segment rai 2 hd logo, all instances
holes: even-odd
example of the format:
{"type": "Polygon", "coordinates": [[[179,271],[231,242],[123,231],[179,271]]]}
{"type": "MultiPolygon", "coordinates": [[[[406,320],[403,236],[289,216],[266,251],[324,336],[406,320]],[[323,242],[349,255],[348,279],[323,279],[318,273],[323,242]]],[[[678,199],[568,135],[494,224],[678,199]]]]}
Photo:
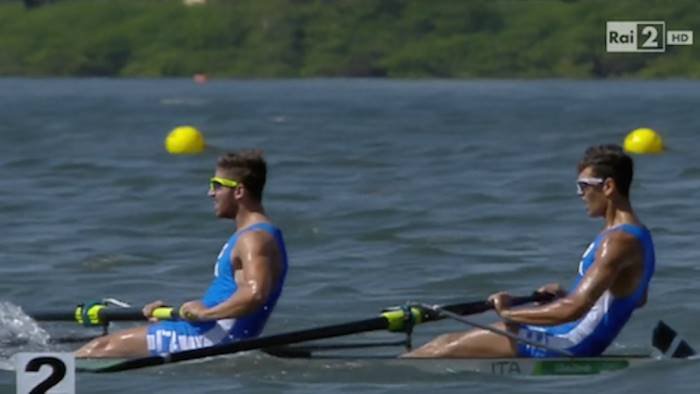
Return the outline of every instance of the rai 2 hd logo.
{"type": "Polygon", "coordinates": [[[693,31],[689,30],[667,30],[665,21],[608,21],[606,27],[606,52],[623,52],[632,53],[647,52],[654,53],[665,52],[667,46],[676,45],[693,45],[693,31]]]}

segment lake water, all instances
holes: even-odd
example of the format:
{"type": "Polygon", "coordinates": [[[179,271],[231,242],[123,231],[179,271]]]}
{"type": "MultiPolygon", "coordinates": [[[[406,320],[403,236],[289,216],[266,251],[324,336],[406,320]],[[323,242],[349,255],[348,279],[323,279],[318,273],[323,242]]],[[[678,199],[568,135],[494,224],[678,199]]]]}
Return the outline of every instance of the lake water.
{"type": "MultiPolygon", "coordinates": [[[[264,149],[270,167],[264,205],[285,234],[291,262],[286,289],[265,331],[269,334],[374,317],[385,307],[411,301],[447,303],[482,299],[500,289],[523,295],[550,281],[570,283],[582,252],[602,226],[600,220],[589,219],[575,191],[576,164],[587,145],[622,142],[627,132],[641,126],[659,130],[669,149],[663,156],[635,156],[636,176],[632,196],[638,214],[653,232],[657,250],[657,270],[647,307],[637,312],[611,350],[618,352],[648,352],[651,327],[662,318],[699,347],[700,240],[700,118],[696,113],[700,99],[700,83],[685,81],[441,81],[331,80],[219,81],[198,85],[188,80],[0,79],[0,315],[13,319],[11,307],[70,309],[78,303],[112,296],[140,305],[160,297],[174,304],[200,296],[210,279],[216,255],[235,225],[215,218],[206,191],[219,151],[253,147],[264,149]],[[163,140],[172,127],[192,123],[203,132],[211,149],[199,156],[170,156],[163,149],[163,140]]],[[[221,393],[230,392],[417,393],[432,390],[448,393],[507,391],[513,393],[576,391],[656,392],[671,388],[678,392],[695,392],[700,384],[700,363],[666,364],[593,378],[527,379],[417,372],[410,369],[380,368],[278,360],[254,353],[218,360],[110,375],[78,374],[79,393],[221,393]]],[[[6,322],[0,328],[0,365],[18,350],[43,350],[40,334],[14,329],[6,322]],[[10,346],[17,335],[28,338],[29,344],[19,348],[10,346]]],[[[467,328],[459,323],[446,321],[416,327],[416,345],[440,333],[467,328]]],[[[84,335],[96,332],[73,324],[41,324],[52,335],[84,335]]],[[[0,392],[14,392],[14,371],[0,371],[0,392]]],[[[476,318],[483,323],[496,318],[488,313],[476,318]]],[[[382,333],[363,338],[393,338],[382,333]]]]}

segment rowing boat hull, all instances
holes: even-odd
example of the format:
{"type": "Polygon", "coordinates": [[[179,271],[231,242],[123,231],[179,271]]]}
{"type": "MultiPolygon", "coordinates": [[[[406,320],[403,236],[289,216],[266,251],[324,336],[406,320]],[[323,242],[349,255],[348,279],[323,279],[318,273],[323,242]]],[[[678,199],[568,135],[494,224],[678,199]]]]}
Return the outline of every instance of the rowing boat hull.
{"type": "Polygon", "coordinates": [[[404,366],[408,366],[428,372],[477,373],[502,376],[507,375],[536,376],[588,375],[612,372],[625,369],[634,365],[642,364],[654,360],[648,357],[599,357],[597,358],[559,358],[541,359],[519,358],[493,359],[394,359],[389,363],[404,366]]]}
{"type": "MultiPolygon", "coordinates": [[[[655,358],[641,356],[616,356],[585,358],[550,358],[546,359],[512,358],[493,359],[489,358],[449,359],[416,359],[385,357],[342,357],[324,356],[301,359],[279,359],[290,363],[301,362],[312,368],[315,363],[326,367],[330,364],[345,365],[354,369],[395,368],[417,369],[422,372],[439,374],[450,373],[477,373],[501,376],[551,376],[592,375],[613,372],[655,361],[655,358]]],[[[78,372],[96,372],[100,369],[123,361],[123,359],[77,359],[76,364],[78,372]]]]}

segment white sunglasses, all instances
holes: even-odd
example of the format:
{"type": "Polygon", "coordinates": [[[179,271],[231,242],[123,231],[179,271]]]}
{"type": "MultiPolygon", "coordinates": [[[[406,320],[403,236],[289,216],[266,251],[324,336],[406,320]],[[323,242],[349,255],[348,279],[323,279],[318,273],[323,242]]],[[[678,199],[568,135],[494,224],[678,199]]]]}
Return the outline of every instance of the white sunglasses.
{"type": "Polygon", "coordinates": [[[602,185],[605,181],[605,179],[596,177],[583,177],[577,179],[576,183],[577,187],[577,194],[580,196],[584,194],[586,188],[596,186],[602,185]]]}

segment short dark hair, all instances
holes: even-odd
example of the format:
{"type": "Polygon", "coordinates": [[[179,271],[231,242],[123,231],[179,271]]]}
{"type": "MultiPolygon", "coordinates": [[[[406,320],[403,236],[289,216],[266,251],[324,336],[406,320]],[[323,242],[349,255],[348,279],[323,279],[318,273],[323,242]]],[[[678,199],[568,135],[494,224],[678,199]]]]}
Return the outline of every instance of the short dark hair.
{"type": "Polygon", "coordinates": [[[217,161],[217,167],[227,172],[230,177],[235,180],[241,182],[256,200],[261,201],[266,180],[267,166],[261,150],[243,150],[238,152],[228,153],[220,157],[217,161]]]}
{"type": "Polygon", "coordinates": [[[633,179],[634,167],[632,158],[618,145],[612,144],[592,146],[587,148],[582,159],[578,164],[578,173],[590,166],[595,176],[603,178],[611,178],[615,181],[617,188],[622,196],[629,197],[630,187],[633,179]]]}

